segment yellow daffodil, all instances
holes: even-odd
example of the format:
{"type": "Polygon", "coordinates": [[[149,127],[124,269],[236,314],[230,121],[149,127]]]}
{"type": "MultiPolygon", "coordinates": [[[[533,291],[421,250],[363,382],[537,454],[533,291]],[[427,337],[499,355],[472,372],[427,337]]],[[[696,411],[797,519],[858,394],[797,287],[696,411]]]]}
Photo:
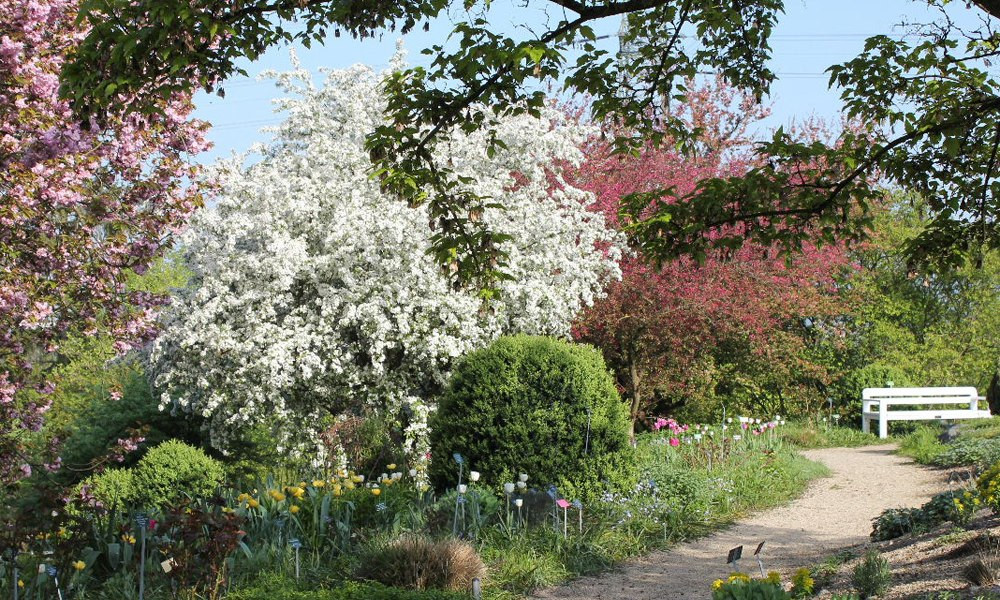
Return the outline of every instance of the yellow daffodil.
{"type": "Polygon", "coordinates": [[[86,564],[83,560],[79,560],[72,563],[73,568],[78,571],[82,571],[86,568],[86,564]]]}
{"type": "Polygon", "coordinates": [[[723,586],[724,582],[720,579],[715,579],[717,580],[713,581],[712,586],[711,586],[713,591],[717,590],[723,586]]]}
{"type": "Polygon", "coordinates": [[[312,485],[317,488],[321,488],[325,486],[326,484],[327,483],[323,480],[313,480],[312,485]]]}
{"type": "Polygon", "coordinates": [[[130,544],[135,544],[136,540],[136,539],[133,535],[127,534],[123,534],[121,537],[122,541],[123,541],[130,544]]]}
{"type": "Polygon", "coordinates": [[[300,508],[298,505],[291,505],[289,509],[290,513],[295,514],[299,512],[300,508]]]}

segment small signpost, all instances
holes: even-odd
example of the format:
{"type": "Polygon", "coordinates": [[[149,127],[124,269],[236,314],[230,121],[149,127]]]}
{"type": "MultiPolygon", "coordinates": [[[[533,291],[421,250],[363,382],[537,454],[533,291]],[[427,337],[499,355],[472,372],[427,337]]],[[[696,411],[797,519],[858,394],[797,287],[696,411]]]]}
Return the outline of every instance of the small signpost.
{"type": "Polygon", "coordinates": [[[738,563],[742,556],[743,547],[742,545],[731,549],[728,554],[727,561],[727,565],[732,565],[732,568],[734,571],[738,571],[738,563]]]}
{"type": "Polygon", "coordinates": [[[302,542],[298,538],[294,538],[289,541],[290,546],[294,549],[295,555],[295,577],[298,582],[300,575],[300,550],[303,546],[302,542]]]}
{"type": "Polygon", "coordinates": [[[474,600],[481,600],[482,597],[481,582],[480,578],[474,578],[472,582],[472,588],[473,596],[474,600]]]}
{"type": "Polygon", "coordinates": [[[760,573],[762,578],[766,577],[765,576],[764,568],[762,562],[761,555],[765,542],[761,541],[754,552],[754,556],[758,563],[760,573]]]}
{"type": "Polygon", "coordinates": [[[149,518],[144,514],[140,513],[135,516],[135,521],[140,530],[140,550],[139,573],[139,583],[138,596],[139,600],[144,600],[145,578],[145,566],[146,534],[146,530],[149,524],[149,518]]]}

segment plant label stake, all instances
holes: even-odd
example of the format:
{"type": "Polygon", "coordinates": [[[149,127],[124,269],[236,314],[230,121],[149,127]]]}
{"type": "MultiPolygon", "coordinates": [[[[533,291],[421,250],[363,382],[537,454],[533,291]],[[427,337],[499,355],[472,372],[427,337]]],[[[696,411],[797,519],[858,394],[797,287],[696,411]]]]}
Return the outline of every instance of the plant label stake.
{"type": "Polygon", "coordinates": [[[735,571],[738,571],[738,563],[742,556],[743,545],[736,547],[731,549],[728,554],[727,560],[727,564],[732,565],[732,569],[735,571]]]}
{"type": "Polygon", "coordinates": [[[761,541],[754,552],[754,556],[757,560],[761,576],[763,579],[765,576],[764,568],[763,566],[761,556],[762,550],[766,542],[761,541]]]}
{"type": "Polygon", "coordinates": [[[149,519],[145,515],[140,513],[135,518],[135,523],[139,526],[141,542],[140,551],[139,574],[139,589],[138,596],[139,600],[143,600],[144,596],[145,558],[146,539],[145,535],[146,529],[149,523],[149,519]]]}
{"type": "Polygon", "coordinates": [[[568,535],[568,509],[571,505],[570,502],[563,498],[561,498],[556,501],[557,506],[563,509],[563,526],[564,540],[568,535]]]}
{"type": "Polygon", "coordinates": [[[64,600],[60,589],[59,582],[57,575],[57,570],[55,566],[49,565],[45,567],[46,574],[53,578],[56,589],[58,600],[64,600]]]}
{"type": "Polygon", "coordinates": [[[289,543],[294,550],[295,554],[295,577],[298,582],[300,575],[300,549],[302,545],[301,541],[297,538],[294,538],[289,541],[289,543]]]}
{"type": "Polygon", "coordinates": [[[472,591],[474,600],[481,600],[482,594],[481,586],[481,582],[480,578],[474,578],[472,582],[472,591]]]}

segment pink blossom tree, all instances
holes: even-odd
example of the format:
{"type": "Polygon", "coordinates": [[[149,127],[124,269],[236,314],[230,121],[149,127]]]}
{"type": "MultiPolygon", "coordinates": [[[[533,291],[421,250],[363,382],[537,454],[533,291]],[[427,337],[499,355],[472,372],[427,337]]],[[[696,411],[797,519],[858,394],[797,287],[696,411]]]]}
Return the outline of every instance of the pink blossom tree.
{"type": "MultiPolygon", "coordinates": [[[[748,243],[734,251],[708,254],[700,264],[689,257],[654,266],[636,253],[622,260],[623,277],[609,286],[606,296],[581,315],[573,329],[575,338],[601,348],[629,404],[633,427],[653,407],[654,391],[674,397],[692,397],[708,382],[701,375],[706,360],[724,344],[738,344],[749,351],[750,357],[774,368],[824,379],[823,367],[802,359],[804,338],[788,332],[808,317],[814,321],[842,310],[836,287],[836,277],[848,263],[843,247],[805,245],[799,255],[787,257],[761,245],[748,243]]],[[[654,190],[673,189],[679,198],[693,192],[702,180],[736,175],[750,167],[748,126],[767,113],[728,87],[715,83],[694,89],[689,103],[674,110],[706,134],[695,156],[683,156],[666,145],[626,157],[612,154],[603,138],[594,138],[587,150],[588,160],[576,174],[575,184],[596,194],[595,208],[617,227],[628,229],[619,216],[621,198],[631,196],[652,206],[661,200],[659,195],[641,196],[654,190]]]]}
{"type": "Polygon", "coordinates": [[[76,23],[78,0],[28,0],[0,3],[0,484],[8,485],[31,473],[25,445],[30,432],[40,429],[53,386],[45,381],[45,367],[58,356],[59,343],[69,335],[111,334],[118,352],[123,352],[153,333],[155,311],[164,299],[151,294],[129,291],[124,281],[129,272],[141,272],[171,244],[171,238],[202,200],[193,180],[197,168],[189,158],[208,147],[203,135],[206,125],[190,118],[192,107],[188,96],[176,95],[161,102],[155,115],[110,116],[102,122],[78,123],[66,102],[59,99],[59,74],[64,63],[87,32],[76,23]]]}

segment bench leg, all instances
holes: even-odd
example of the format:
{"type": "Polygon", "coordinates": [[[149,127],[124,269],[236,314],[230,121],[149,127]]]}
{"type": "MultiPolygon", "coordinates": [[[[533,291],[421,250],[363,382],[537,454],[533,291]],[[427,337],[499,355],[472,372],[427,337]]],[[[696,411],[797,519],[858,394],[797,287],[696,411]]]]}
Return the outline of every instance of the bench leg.
{"type": "Polygon", "coordinates": [[[883,416],[880,416],[879,425],[879,437],[883,439],[888,438],[888,419],[883,416]]]}

